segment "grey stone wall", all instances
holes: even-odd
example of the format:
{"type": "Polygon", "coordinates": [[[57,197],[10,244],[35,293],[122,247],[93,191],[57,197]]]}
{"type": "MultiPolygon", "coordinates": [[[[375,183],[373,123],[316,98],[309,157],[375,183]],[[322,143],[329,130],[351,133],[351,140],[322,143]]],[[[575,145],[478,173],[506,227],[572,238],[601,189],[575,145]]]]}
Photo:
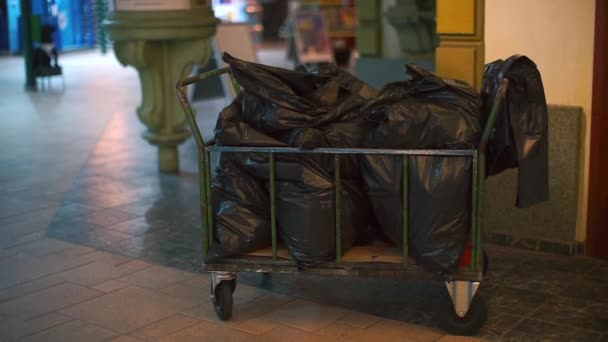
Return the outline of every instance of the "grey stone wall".
{"type": "MultiPolygon", "coordinates": [[[[548,241],[564,245],[575,243],[576,222],[578,207],[579,173],[582,169],[580,158],[581,154],[583,112],[581,107],[557,106],[549,106],[549,170],[550,200],[534,207],[526,209],[518,209],[514,207],[516,194],[517,169],[508,170],[497,176],[489,178],[486,184],[486,189],[484,219],[484,227],[486,238],[494,242],[512,245],[525,245],[520,247],[541,250],[555,248],[555,244],[547,248],[542,248],[548,241]]],[[[571,250],[568,254],[577,254],[571,250]]]]}

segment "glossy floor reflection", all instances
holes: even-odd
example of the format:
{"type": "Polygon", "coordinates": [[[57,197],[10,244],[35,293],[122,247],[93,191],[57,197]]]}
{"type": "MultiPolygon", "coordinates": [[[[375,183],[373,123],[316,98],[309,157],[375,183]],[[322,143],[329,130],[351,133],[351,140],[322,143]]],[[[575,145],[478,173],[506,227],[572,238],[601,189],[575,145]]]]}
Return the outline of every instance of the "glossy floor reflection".
{"type": "MultiPolygon", "coordinates": [[[[144,128],[133,112],[139,101],[138,78],[132,69],[121,69],[111,55],[103,58],[93,52],[66,56],[66,90],[61,90],[60,84],[45,93],[24,94],[19,75],[2,74],[0,105],[3,109],[1,142],[5,147],[1,153],[0,184],[0,248],[10,248],[47,236],[186,271],[198,272],[201,262],[197,150],[192,139],[180,147],[180,173],[175,175],[160,174],[157,169],[156,149],[139,137],[144,128]]],[[[489,304],[490,317],[481,335],[488,340],[608,341],[608,262],[581,257],[561,257],[489,246],[490,272],[480,291],[489,304]]],[[[303,299],[430,327],[436,325],[432,317],[434,305],[443,291],[441,284],[427,281],[337,278],[309,276],[243,274],[239,279],[244,283],[303,299]]],[[[196,105],[205,135],[210,136],[215,116],[225,103],[222,99],[204,101],[196,105]]],[[[21,61],[13,59],[0,60],[0,69],[7,70],[21,61]]],[[[282,54],[265,54],[266,58],[282,58],[282,54]]]]}

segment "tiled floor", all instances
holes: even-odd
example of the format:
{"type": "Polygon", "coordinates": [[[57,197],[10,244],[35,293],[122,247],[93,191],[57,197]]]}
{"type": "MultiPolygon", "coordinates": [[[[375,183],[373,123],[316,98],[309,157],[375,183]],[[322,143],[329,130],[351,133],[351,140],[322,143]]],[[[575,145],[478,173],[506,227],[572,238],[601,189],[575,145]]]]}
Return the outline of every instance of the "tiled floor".
{"type": "MultiPolygon", "coordinates": [[[[219,323],[208,300],[209,277],[198,272],[201,261],[196,156],[193,140],[180,147],[181,171],[180,175],[159,175],[156,166],[156,150],[139,137],[143,128],[133,112],[140,100],[138,76],[132,69],[122,69],[112,55],[103,57],[94,52],[63,55],[66,88],[57,80],[47,92],[24,93],[21,61],[16,58],[0,58],[0,147],[0,297],[0,341],[22,338],[27,341],[130,341],[153,340],[173,341],[248,340],[275,341],[456,341],[435,328],[432,309],[444,291],[440,284],[427,281],[338,278],[304,276],[243,274],[240,278],[235,297],[234,320],[219,323]]],[[[608,341],[608,262],[579,257],[569,258],[489,247],[490,271],[480,291],[489,304],[489,319],[480,336],[486,340],[608,341]]],[[[214,116],[223,105],[222,99],[196,104],[206,137],[210,135],[214,116]]],[[[281,60],[282,53],[267,53],[260,57],[281,60]]]]}

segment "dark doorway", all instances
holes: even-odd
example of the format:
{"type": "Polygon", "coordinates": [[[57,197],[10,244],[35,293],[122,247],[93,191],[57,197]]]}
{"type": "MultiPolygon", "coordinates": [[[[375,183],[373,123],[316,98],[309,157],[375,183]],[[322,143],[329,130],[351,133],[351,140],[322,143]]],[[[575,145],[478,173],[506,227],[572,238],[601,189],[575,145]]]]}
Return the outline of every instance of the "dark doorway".
{"type": "Polygon", "coordinates": [[[0,0],[0,53],[4,52],[9,50],[9,44],[8,39],[9,41],[8,24],[8,15],[7,0],[0,0]]]}
{"type": "Polygon", "coordinates": [[[587,253],[592,256],[608,258],[608,95],[608,46],[608,1],[596,0],[596,7],[593,79],[591,125],[591,139],[589,185],[587,235],[587,253]]]}

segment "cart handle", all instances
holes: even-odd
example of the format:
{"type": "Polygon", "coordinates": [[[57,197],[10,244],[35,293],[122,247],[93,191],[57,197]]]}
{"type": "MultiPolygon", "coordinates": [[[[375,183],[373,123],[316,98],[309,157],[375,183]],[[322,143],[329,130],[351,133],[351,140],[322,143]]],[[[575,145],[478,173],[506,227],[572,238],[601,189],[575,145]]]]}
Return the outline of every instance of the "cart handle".
{"type": "Polygon", "coordinates": [[[498,118],[498,113],[503,103],[506,98],[506,94],[509,84],[509,79],[505,78],[502,81],[500,86],[494,97],[490,113],[484,129],[482,134],[478,149],[479,154],[485,155],[490,138],[491,135],[494,130],[496,122],[498,118]]]}
{"type": "Polygon", "coordinates": [[[205,79],[212,78],[227,73],[230,75],[232,87],[237,95],[241,92],[239,84],[233,77],[229,67],[226,67],[214,70],[195,75],[179,81],[176,84],[179,99],[186,115],[187,120],[190,126],[196,142],[200,149],[205,149],[204,139],[196,121],[195,115],[188,98],[185,90],[187,86],[205,79]]]}

